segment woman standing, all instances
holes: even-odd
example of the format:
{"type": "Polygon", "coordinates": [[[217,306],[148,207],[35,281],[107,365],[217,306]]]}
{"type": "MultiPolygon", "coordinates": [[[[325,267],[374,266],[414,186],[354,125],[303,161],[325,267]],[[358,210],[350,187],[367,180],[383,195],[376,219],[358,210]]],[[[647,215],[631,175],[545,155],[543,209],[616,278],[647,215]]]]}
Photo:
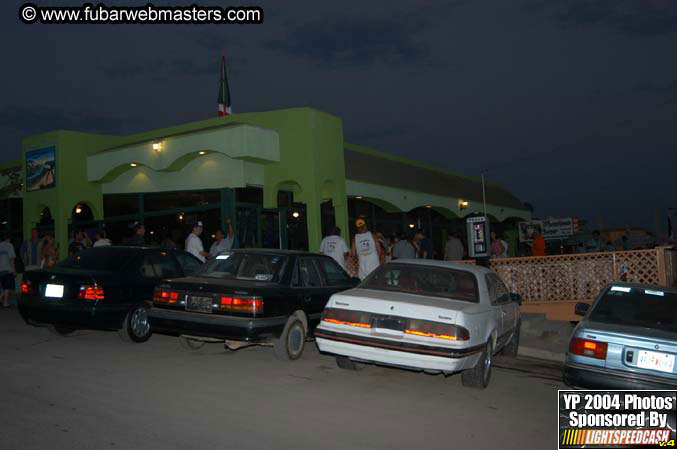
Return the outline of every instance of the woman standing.
{"type": "Polygon", "coordinates": [[[49,268],[53,267],[56,263],[58,259],[58,254],[54,238],[51,234],[46,234],[44,238],[41,247],[41,268],[49,268]]]}

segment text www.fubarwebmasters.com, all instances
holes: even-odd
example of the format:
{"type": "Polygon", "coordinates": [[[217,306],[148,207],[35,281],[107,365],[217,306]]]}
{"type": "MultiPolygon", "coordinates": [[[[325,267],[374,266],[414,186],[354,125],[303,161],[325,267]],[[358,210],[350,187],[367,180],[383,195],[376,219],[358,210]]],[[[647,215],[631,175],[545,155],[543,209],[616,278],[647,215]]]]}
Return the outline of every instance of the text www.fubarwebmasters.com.
{"type": "Polygon", "coordinates": [[[29,2],[19,7],[19,17],[24,23],[29,24],[39,22],[45,24],[258,24],[263,23],[263,9],[255,6],[230,7],[200,6],[193,4],[189,6],[156,6],[149,3],[143,6],[107,6],[100,3],[96,5],[86,3],[81,6],[65,7],[41,7],[29,2]]]}

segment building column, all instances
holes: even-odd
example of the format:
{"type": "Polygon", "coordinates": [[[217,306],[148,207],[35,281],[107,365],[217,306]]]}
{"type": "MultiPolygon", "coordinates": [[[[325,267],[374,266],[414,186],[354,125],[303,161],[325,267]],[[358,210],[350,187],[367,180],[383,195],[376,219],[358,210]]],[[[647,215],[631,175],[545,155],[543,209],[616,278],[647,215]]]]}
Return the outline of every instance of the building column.
{"type": "Polygon", "coordinates": [[[306,202],[306,214],[308,238],[308,247],[310,252],[318,252],[319,250],[322,238],[321,227],[322,222],[321,219],[321,200],[319,195],[312,195],[310,199],[306,202]]]}
{"type": "Polygon", "coordinates": [[[68,255],[69,236],[68,235],[68,221],[71,215],[69,210],[65,211],[61,208],[49,208],[54,222],[54,236],[58,251],[59,260],[66,258],[68,255]]]}
{"type": "Polygon", "coordinates": [[[335,225],[341,228],[342,236],[346,242],[346,243],[350,243],[350,231],[349,224],[348,205],[347,198],[341,198],[343,199],[333,198],[332,200],[334,211],[335,225]]]}
{"type": "Polygon", "coordinates": [[[230,217],[234,232],[233,248],[238,248],[238,229],[236,205],[236,194],[234,189],[229,188],[221,189],[220,196],[221,205],[220,208],[220,216],[221,226],[225,234],[228,232],[225,222],[225,217],[230,217]]]}

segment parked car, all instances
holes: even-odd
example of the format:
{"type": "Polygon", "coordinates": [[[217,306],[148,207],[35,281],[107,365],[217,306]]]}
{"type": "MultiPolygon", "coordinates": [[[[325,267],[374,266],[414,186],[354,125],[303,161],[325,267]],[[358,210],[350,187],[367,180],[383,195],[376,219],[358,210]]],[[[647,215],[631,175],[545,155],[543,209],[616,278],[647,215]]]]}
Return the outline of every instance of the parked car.
{"type": "Polygon", "coordinates": [[[18,305],[20,313],[26,322],[33,325],[47,325],[52,332],[61,335],[67,335],[78,329],[118,330],[122,338],[136,342],[145,342],[152,334],[146,314],[155,288],[164,278],[185,276],[201,268],[202,264],[197,258],[183,251],[140,247],[114,246],[103,246],[83,250],[79,253],[60,262],[54,268],[29,271],[24,274],[21,289],[21,297],[18,305]]]}
{"type": "Polygon", "coordinates": [[[336,355],[339,368],[355,368],[355,362],[364,362],[448,374],[461,371],[463,385],[485,389],[489,382],[494,354],[502,350],[509,355],[516,356],[519,343],[520,325],[519,295],[511,293],[496,273],[487,268],[443,261],[399,259],[376,268],[357,288],[334,295],[330,300],[315,334],[318,347],[323,352],[336,355]]]}
{"type": "Polygon", "coordinates": [[[169,280],[156,289],[149,315],[153,331],[179,335],[183,345],[189,348],[198,348],[208,341],[223,341],[230,350],[253,344],[272,344],[279,359],[295,360],[301,356],[307,339],[319,322],[326,303],[332,294],[355,286],[360,280],[350,277],[331,257],[311,253],[280,250],[250,249],[224,252],[206,264],[202,271],[190,277],[169,280]]]}
{"type": "Polygon", "coordinates": [[[578,303],[575,307],[576,314],[585,316],[572,333],[564,370],[564,382],[574,387],[596,389],[674,389],[677,385],[677,367],[674,362],[677,352],[677,289],[663,287],[624,283],[615,283],[606,287],[592,304],[578,303]]]}

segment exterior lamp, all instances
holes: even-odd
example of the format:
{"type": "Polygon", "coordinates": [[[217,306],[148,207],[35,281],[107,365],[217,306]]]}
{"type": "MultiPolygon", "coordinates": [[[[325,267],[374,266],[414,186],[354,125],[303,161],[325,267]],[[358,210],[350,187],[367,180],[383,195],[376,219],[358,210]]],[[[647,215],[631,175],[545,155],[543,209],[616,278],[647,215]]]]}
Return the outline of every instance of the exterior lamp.
{"type": "Polygon", "coordinates": [[[415,226],[415,224],[411,223],[409,225],[410,230],[411,228],[412,230],[415,226]]]}
{"type": "Polygon", "coordinates": [[[184,218],[184,217],[183,213],[180,213],[178,217],[178,218],[181,222],[184,218]]]}
{"type": "Polygon", "coordinates": [[[132,162],[131,164],[130,162],[130,167],[137,167],[137,163],[132,162]]]}
{"type": "Polygon", "coordinates": [[[206,153],[206,151],[199,151],[198,154],[201,155],[205,155],[206,153]]]}
{"type": "Polygon", "coordinates": [[[469,206],[469,202],[466,200],[459,200],[458,202],[458,206],[461,211],[469,206]]]}
{"type": "Polygon", "coordinates": [[[294,219],[298,219],[300,216],[300,212],[296,211],[295,210],[292,214],[292,216],[294,219]]]}
{"type": "Polygon", "coordinates": [[[358,199],[362,199],[364,197],[362,196],[357,196],[354,198],[358,199]]]}
{"type": "Polygon", "coordinates": [[[161,150],[161,146],[162,147],[160,142],[154,142],[152,145],[154,151],[158,152],[161,150]]]}
{"type": "Polygon", "coordinates": [[[432,208],[432,205],[427,205],[424,207],[428,208],[432,208]]]}
{"type": "Polygon", "coordinates": [[[75,213],[77,214],[81,214],[82,213],[82,209],[80,205],[77,205],[75,209],[75,213]]]}

